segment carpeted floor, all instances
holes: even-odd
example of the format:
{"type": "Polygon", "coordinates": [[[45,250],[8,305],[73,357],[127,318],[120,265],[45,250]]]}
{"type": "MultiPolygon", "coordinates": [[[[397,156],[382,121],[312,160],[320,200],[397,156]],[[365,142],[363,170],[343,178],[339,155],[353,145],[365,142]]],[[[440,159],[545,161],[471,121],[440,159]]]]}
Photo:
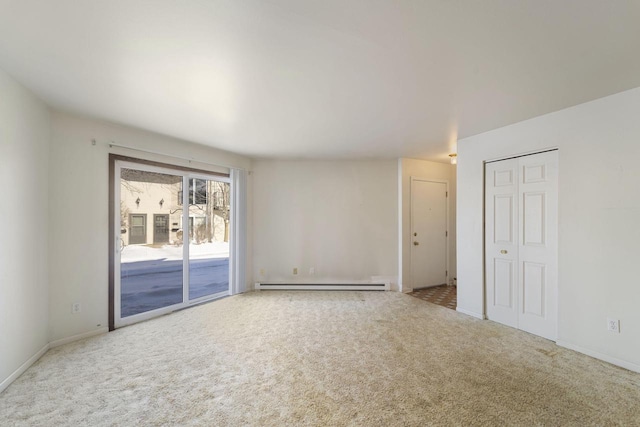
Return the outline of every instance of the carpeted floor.
{"type": "Polygon", "coordinates": [[[397,292],[291,292],[269,291],[235,296],[51,350],[0,396],[0,425],[85,426],[178,425],[251,426],[313,425],[320,426],[528,425],[638,425],[640,421],[640,375],[556,346],[552,342],[487,321],[481,321],[397,292]]]}
{"type": "Polygon", "coordinates": [[[438,305],[440,305],[455,310],[457,306],[457,286],[440,285],[433,287],[418,289],[407,294],[438,305]]]}

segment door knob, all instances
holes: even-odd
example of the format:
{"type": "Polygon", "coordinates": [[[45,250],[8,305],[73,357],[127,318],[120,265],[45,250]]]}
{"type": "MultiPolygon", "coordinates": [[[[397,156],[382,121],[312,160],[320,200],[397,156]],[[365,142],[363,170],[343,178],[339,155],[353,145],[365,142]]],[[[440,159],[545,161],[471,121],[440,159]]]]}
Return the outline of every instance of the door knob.
{"type": "Polygon", "coordinates": [[[419,242],[415,241],[412,243],[416,246],[420,245],[419,244],[419,242]]]}
{"type": "Polygon", "coordinates": [[[502,254],[506,254],[509,252],[506,250],[501,250],[500,253],[502,254]]]}

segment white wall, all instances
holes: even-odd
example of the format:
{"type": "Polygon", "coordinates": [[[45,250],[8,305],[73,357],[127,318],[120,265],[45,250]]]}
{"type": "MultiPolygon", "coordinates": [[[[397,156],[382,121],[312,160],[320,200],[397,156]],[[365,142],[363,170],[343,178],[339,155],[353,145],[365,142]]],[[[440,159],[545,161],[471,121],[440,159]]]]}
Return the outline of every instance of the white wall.
{"type": "Polygon", "coordinates": [[[54,111],[52,115],[51,170],[49,182],[50,208],[49,222],[51,245],[50,291],[51,295],[50,308],[51,340],[56,341],[106,327],[108,319],[108,174],[108,156],[110,152],[136,157],[211,170],[205,163],[249,169],[251,164],[249,159],[234,154],[144,131],[54,111]],[[165,156],[109,147],[109,142],[163,153],[167,155],[197,159],[204,163],[175,160],[165,156]],[[70,313],[73,302],[81,302],[82,312],[75,314],[70,313]],[[92,145],[92,139],[96,139],[96,146],[92,145]]]}
{"type": "Polygon", "coordinates": [[[459,141],[458,154],[458,308],[480,316],[483,312],[483,161],[551,147],[559,147],[559,318],[558,343],[636,370],[640,369],[640,234],[640,88],[628,91],[459,141]],[[621,334],[607,332],[606,317],[621,319],[621,334]]]}
{"type": "Polygon", "coordinates": [[[410,181],[412,177],[442,181],[447,181],[449,185],[449,219],[448,262],[449,279],[456,277],[456,167],[448,163],[440,163],[414,159],[404,158],[399,160],[401,189],[400,196],[400,202],[402,219],[401,223],[400,260],[401,269],[400,276],[400,289],[404,292],[411,291],[413,287],[411,280],[411,191],[410,181]]]}
{"type": "Polygon", "coordinates": [[[48,344],[48,250],[47,219],[49,213],[48,182],[48,164],[50,119],[48,107],[0,69],[0,180],[2,187],[0,202],[0,222],[2,229],[0,240],[0,391],[9,383],[18,369],[48,344]]]}
{"type": "Polygon", "coordinates": [[[398,209],[397,160],[369,161],[284,161],[258,160],[253,162],[254,274],[256,281],[275,281],[370,280],[373,275],[391,277],[394,286],[397,280],[398,240],[398,209]],[[292,270],[296,266],[299,270],[298,276],[293,276],[292,270]],[[311,267],[315,267],[315,275],[308,274],[311,267]]]}

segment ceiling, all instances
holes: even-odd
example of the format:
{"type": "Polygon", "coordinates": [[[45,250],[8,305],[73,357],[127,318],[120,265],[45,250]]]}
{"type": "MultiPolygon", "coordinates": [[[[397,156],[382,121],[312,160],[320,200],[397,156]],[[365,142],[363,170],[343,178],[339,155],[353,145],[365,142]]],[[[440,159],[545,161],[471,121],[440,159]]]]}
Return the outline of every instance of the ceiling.
{"type": "Polygon", "coordinates": [[[0,0],[0,66],[54,107],[141,128],[256,157],[283,158],[376,158],[409,157],[445,161],[459,139],[640,85],[640,0],[555,0],[241,0],[40,0],[0,0]]]}

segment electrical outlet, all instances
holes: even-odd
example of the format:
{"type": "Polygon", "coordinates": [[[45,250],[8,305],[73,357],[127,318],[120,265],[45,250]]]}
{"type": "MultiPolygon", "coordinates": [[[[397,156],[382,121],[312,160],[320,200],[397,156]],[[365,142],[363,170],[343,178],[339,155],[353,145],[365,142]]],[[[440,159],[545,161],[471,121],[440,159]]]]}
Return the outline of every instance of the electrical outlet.
{"type": "Polygon", "coordinates": [[[297,275],[298,273],[298,268],[293,268],[293,275],[297,275]]]}
{"type": "Polygon", "coordinates": [[[81,310],[81,304],[78,302],[72,304],[72,314],[75,314],[80,312],[81,310]]]}
{"type": "Polygon", "coordinates": [[[314,267],[310,267],[309,272],[310,275],[314,275],[315,273],[315,269],[314,267]]]}
{"type": "Polygon", "coordinates": [[[618,319],[615,319],[607,318],[607,327],[608,331],[612,332],[616,332],[619,333],[620,331],[620,323],[618,319]]]}

